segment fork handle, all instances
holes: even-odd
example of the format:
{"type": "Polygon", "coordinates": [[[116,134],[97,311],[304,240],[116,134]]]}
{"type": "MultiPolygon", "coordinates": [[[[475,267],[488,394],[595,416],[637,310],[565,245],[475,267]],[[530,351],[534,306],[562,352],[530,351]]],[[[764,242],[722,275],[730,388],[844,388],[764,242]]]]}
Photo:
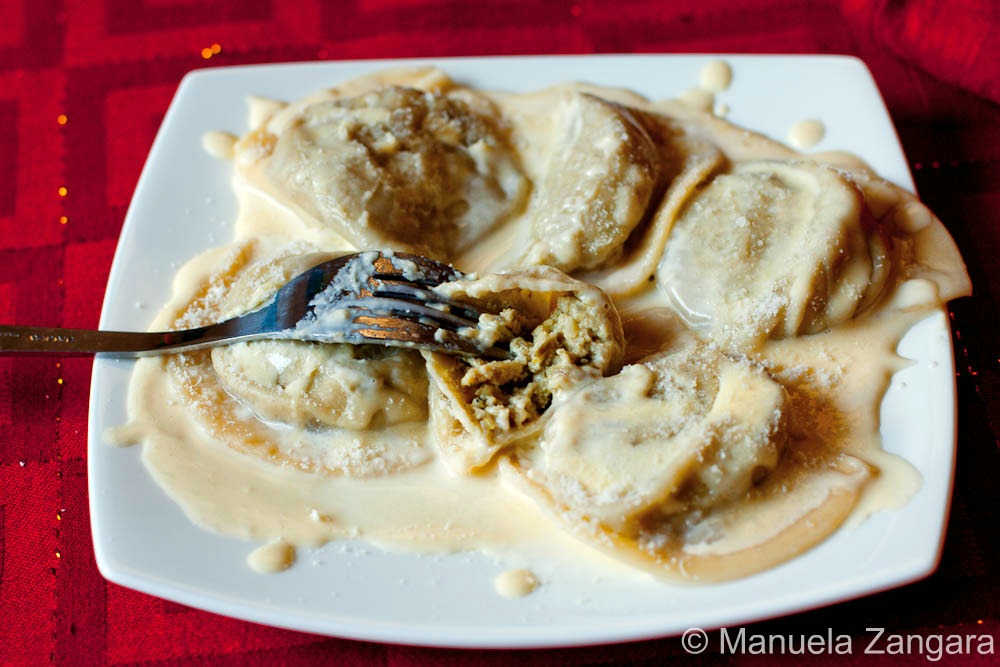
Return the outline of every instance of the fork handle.
{"type": "Polygon", "coordinates": [[[210,327],[171,332],[129,332],[0,325],[0,354],[16,353],[37,354],[70,354],[111,353],[122,356],[142,356],[180,347],[189,348],[207,344],[216,339],[206,337],[206,331],[210,327]]]}

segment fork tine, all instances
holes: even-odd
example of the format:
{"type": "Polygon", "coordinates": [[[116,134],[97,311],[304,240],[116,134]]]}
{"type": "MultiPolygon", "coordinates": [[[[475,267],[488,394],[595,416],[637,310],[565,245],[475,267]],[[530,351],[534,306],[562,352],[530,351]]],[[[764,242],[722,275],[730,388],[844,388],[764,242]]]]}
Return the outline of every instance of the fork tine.
{"type": "Polygon", "coordinates": [[[450,266],[419,256],[388,251],[370,251],[349,256],[346,260],[321,264],[312,270],[323,278],[309,301],[309,312],[297,320],[293,328],[286,330],[287,337],[318,341],[378,344],[436,350],[454,354],[506,359],[510,353],[497,346],[484,351],[478,342],[464,330],[476,331],[482,314],[475,306],[439,295],[431,288],[463,277],[462,273],[450,266]]]}
{"type": "Polygon", "coordinates": [[[463,274],[451,266],[420,256],[402,252],[390,252],[382,251],[378,259],[374,260],[374,277],[380,279],[403,279],[413,283],[432,287],[461,278],[463,274]]]}
{"type": "Polygon", "coordinates": [[[447,311],[463,318],[476,322],[483,313],[473,305],[448,298],[427,287],[412,283],[395,280],[383,279],[372,286],[373,296],[399,299],[424,304],[434,308],[444,306],[447,311]]]}
{"type": "Polygon", "coordinates": [[[477,346],[474,340],[437,326],[403,317],[383,315],[358,315],[343,332],[344,340],[357,343],[374,343],[386,345],[443,351],[453,354],[501,359],[509,357],[509,353],[502,349],[494,347],[484,350],[477,346]]]}
{"type": "Polygon", "coordinates": [[[344,299],[337,306],[341,308],[348,308],[380,315],[403,316],[415,321],[424,320],[450,329],[473,328],[478,327],[478,317],[474,319],[466,318],[441,309],[435,308],[424,304],[396,298],[390,298],[378,296],[363,296],[359,298],[344,299]]]}

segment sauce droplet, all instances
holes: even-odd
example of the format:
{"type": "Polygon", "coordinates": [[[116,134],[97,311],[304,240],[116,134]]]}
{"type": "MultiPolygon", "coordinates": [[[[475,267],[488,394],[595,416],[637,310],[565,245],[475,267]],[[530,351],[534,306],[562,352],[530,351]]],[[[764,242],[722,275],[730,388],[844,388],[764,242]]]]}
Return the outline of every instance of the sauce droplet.
{"type": "Polygon", "coordinates": [[[105,441],[114,446],[121,447],[125,447],[135,445],[140,443],[143,437],[143,430],[141,426],[134,422],[129,422],[121,425],[107,428],[103,435],[105,441]]]}
{"type": "Polygon", "coordinates": [[[234,156],[234,148],[238,138],[234,135],[230,133],[222,131],[208,131],[203,134],[201,141],[203,149],[211,156],[218,159],[232,160],[234,156]]]}
{"type": "Polygon", "coordinates": [[[288,569],[296,561],[296,552],[293,546],[282,540],[277,540],[257,548],[248,555],[247,564],[255,572],[264,574],[277,573],[288,569]]]}
{"type": "Polygon", "coordinates": [[[714,92],[720,92],[728,89],[732,81],[732,69],[727,62],[720,60],[716,60],[705,64],[700,71],[699,76],[699,81],[701,88],[714,92]]]}
{"type": "Polygon", "coordinates": [[[494,587],[497,593],[503,597],[508,598],[521,598],[533,592],[539,586],[540,582],[535,574],[529,570],[525,569],[512,569],[503,572],[494,579],[494,587]]]}
{"type": "Polygon", "coordinates": [[[807,119],[796,123],[789,129],[788,138],[790,143],[799,148],[808,148],[816,145],[825,137],[825,126],[820,120],[807,119]]]}

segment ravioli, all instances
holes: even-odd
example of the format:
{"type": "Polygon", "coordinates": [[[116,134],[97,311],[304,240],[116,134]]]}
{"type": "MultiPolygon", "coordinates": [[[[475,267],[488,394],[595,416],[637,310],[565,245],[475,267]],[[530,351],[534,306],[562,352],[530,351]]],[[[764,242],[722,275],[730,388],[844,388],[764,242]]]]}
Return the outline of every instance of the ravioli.
{"type": "Polygon", "coordinates": [[[567,90],[556,95],[557,111],[549,116],[552,122],[533,129],[533,137],[537,143],[543,143],[544,166],[535,191],[529,244],[521,263],[528,265],[545,264],[567,271],[598,268],[607,264],[622,254],[625,241],[645,215],[653,200],[660,181],[661,169],[656,145],[644,126],[629,109],[585,92],[567,90]]]}
{"type": "Polygon", "coordinates": [[[852,182],[829,167],[808,163],[764,161],[736,164],[728,173],[720,174],[693,196],[674,224],[656,278],[688,323],[714,340],[736,347],[756,344],[767,336],[784,337],[821,332],[860,314],[878,300],[888,284],[891,262],[884,236],[865,206],[863,194],[852,182]]]}
{"type": "Polygon", "coordinates": [[[494,116],[482,114],[466,96],[389,84],[348,98],[335,95],[283,112],[279,120],[260,129],[246,145],[248,173],[276,197],[296,207],[313,224],[333,231],[355,248],[366,249],[388,246],[442,259],[464,249],[521,208],[529,187],[503,129],[494,116]]]}
{"type": "MultiPolygon", "coordinates": [[[[212,364],[219,381],[228,392],[264,419],[299,428],[337,428],[358,431],[379,429],[389,425],[426,419],[426,395],[427,381],[422,359],[417,351],[395,351],[376,346],[356,346],[345,344],[326,344],[289,340],[258,340],[217,347],[211,351],[212,364]]],[[[241,273],[225,293],[222,309],[228,316],[255,309],[292,277],[330,257],[322,253],[290,254],[302,248],[292,248],[274,258],[254,263],[241,273]]]]}
{"type": "MultiPolygon", "coordinates": [[[[189,406],[205,430],[235,450],[275,465],[286,465],[323,475],[382,476],[426,464],[431,453],[421,437],[427,415],[427,375],[419,352],[277,340],[233,344],[169,357],[165,369],[175,380],[180,400],[189,406]]],[[[196,326],[255,309],[278,287],[290,278],[328,255],[298,243],[271,251],[249,242],[216,261],[217,267],[177,318],[187,326],[196,326]]]]}
{"type": "Polygon", "coordinates": [[[214,349],[212,356],[213,367],[225,389],[264,419],[299,428],[316,429],[332,427],[360,431],[427,419],[427,382],[423,361],[417,352],[388,352],[382,347],[274,341],[253,341],[214,349]]]}
{"type": "Polygon", "coordinates": [[[699,343],[655,355],[578,390],[555,406],[538,447],[515,458],[529,480],[545,489],[562,514],[622,531],[631,523],[653,515],[662,516],[709,508],[745,496],[753,484],[765,478],[777,465],[787,439],[784,389],[761,369],[745,361],[737,362],[699,343]]]}
{"type": "Polygon", "coordinates": [[[431,381],[431,426],[443,455],[453,469],[467,472],[486,465],[500,449],[536,434],[550,407],[559,396],[582,383],[618,371],[624,350],[621,320],[612,302],[599,289],[572,279],[556,269],[544,266],[503,274],[493,274],[443,285],[437,289],[452,299],[464,300],[486,310],[475,334],[484,346],[500,344],[510,348],[509,360],[465,359],[438,353],[426,353],[431,381]]]}

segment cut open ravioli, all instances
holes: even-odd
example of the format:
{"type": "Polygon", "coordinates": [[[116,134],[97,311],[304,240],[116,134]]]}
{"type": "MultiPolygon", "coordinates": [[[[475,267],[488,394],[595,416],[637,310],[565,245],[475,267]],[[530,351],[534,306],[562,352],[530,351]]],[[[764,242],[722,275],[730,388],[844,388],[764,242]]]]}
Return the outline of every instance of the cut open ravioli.
{"type": "Polygon", "coordinates": [[[446,284],[436,288],[450,298],[472,302],[485,311],[476,334],[484,345],[503,344],[510,348],[509,360],[465,359],[438,353],[426,353],[430,378],[431,427],[445,460],[455,471],[468,472],[487,464],[500,449],[536,433],[555,397],[582,383],[618,371],[624,350],[621,320],[612,302],[597,288],[575,280],[552,267],[535,267],[518,272],[491,275],[446,284]]]}

